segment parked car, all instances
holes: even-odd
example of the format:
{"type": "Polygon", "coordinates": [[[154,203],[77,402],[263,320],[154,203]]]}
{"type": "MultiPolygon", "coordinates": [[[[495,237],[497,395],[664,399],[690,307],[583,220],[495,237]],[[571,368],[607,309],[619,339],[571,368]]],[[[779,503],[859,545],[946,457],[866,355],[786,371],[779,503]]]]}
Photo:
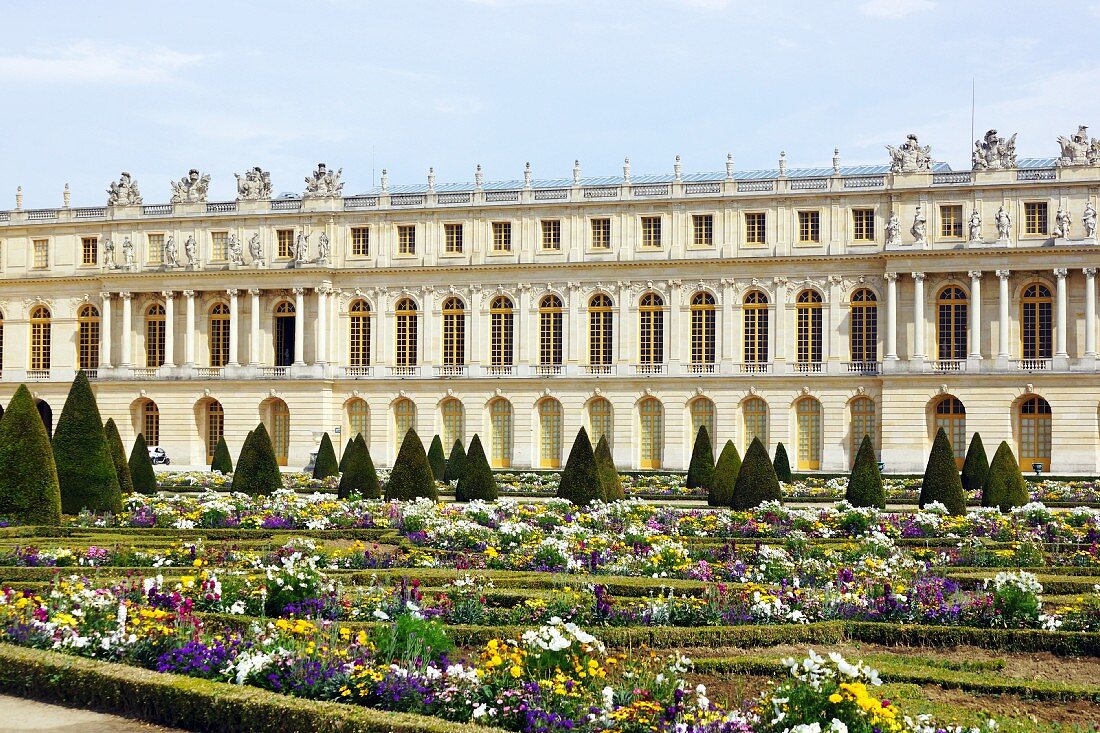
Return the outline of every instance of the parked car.
{"type": "Polygon", "coordinates": [[[158,446],[148,447],[150,462],[155,465],[159,464],[166,465],[170,465],[170,460],[163,448],[158,446]]]}

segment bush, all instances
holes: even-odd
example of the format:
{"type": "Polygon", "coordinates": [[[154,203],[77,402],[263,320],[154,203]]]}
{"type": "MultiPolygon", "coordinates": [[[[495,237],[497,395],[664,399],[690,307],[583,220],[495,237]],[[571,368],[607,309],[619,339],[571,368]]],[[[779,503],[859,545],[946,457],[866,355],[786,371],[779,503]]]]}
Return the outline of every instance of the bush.
{"type": "Polygon", "coordinates": [[[741,458],[732,440],[727,440],[720,455],[712,475],[712,480],[708,490],[708,506],[731,506],[733,491],[741,465],[741,458]]]}
{"type": "Polygon", "coordinates": [[[751,509],[766,501],[772,500],[781,501],[782,497],[779,481],[772,462],[769,458],[765,448],[758,438],[754,437],[737,475],[731,498],[731,508],[739,510],[751,509]]]}
{"type": "Polygon", "coordinates": [[[156,476],[150,459],[146,442],[143,434],[139,433],[136,438],[130,455],[128,463],[131,474],[134,490],[139,493],[149,495],[155,494],[158,488],[156,476]]]}
{"type": "Polygon", "coordinates": [[[405,435],[385,489],[385,499],[390,500],[410,500],[423,497],[439,500],[435,480],[421,441],[415,430],[410,429],[405,435]]]}
{"type": "Polygon", "coordinates": [[[604,493],[591,444],[586,430],[583,426],[577,434],[561,476],[556,497],[566,499],[579,506],[586,506],[592,502],[603,498],[604,493]]]}
{"type": "Polygon", "coordinates": [[[329,434],[325,432],[322,437],[316,459],[314,464],[313,479],[322,479],[333,476],[339,475],[339,466],[329,434]]]}
{"type": "Polygon", "coordinates": [[[1007,442],[1001,441],[981,488],[981,505],[988,507],[997,507],[1004,511],[1008,511],[1013,507],[1026,505],[1029,500],[1029,492],[1013,452],[1007,442]]]}
{"type": "Polygon", "coordinates": [[[0,516],[24,524],[59,525],[61,520],[61,499],[58,479],[49,439],[30,392],[24,385],[20,385],[0,420],[0,471],[4,477],[0,495],[0,516]]]}
{"type": "Polygon", "coordinates": [[[364,438],[359,433],[354,440],[350,441],[344,455],[344,467],[338,489],[338,498],[345,499],[355,493],[369,499],[376,499],[381,497],[381,488],[377,473],[364,438]]]}
{"type": "Polygon", "coordinates": [[[216,471],[226,475],[233,473],[233,464],[230,452],[223,434],[219,439],[214,451],[210,468],[211,471],[216,471]]]}
{"type": "Polygon", "coordinates": [[[246,438],[238,459],[231,486],[231,491],[254,495],[268,495],[282,487],[282,480],[272,442],[262,421],[246,438]]]}
{"type": "Polygon", "coordinates": [[[604,501],[610,502],[625,499],[625,492],[607,440],[606,435],[602,435],[596,447],[594,454],[598,473],[601,482],[604,501]]]}
{"type": "Polygon", "coordinates": [[[696,435],[686,479],[686,485],[688,489],[707,488],[711,485],[715,465],[710,436],[706,426],[701,425],[696,435]]]}
{"type": "Polygon", "coordinates": [[[861,442],[849,480],[845,496],[846,500],[854,506],[859,507],[876,507],[880,509],[885,509],[886,501],[882,478],[878,465],[877,459],[870,436],[865,434],[861,442]]]}
{"type": "Polygon", "coordinates": [[[349,438],[341,455],[339,463],[339,470],[342,474],[346,469],[346,462],[348,458],[349,451],[350,451],[355,440],[356,436],[353,436],[349,438]]]}
{"type": "Polygon", "coordinates": [[[950,442],[944,429],[940,428],[937,433],[930,453],[923,478],[919,498],[919,506],[923,508],[933,502],[941,502],[951,514],[962,515],[966,510],[966,501],[960,476],[950,442]]]}
{"type": "Polygon", "coordinates": [[[465,465],[467,456],[460,440],[456,439],[453,445],[449,456],[446,463],[444,474],[444,480],[449,482],[460,480],[465,469],[465,465]]]}
{"type": "Polygon", "coordinates": [[[471,442],[469,451],[466,457],[466,463],[463,476],[459,479],[456,489],[456,501],[485,500],[489,501],[497,499],[498,489],[496,481],[486,456],[479,436],[475,434],[471,442]]]}
{"type": "Polygon", "coordinates": [[[784,483],[793,483],[794,479],[790,467],[788,456],[783,443],[779,442],[777,446],[773,464],[773,468],[778,480],[784,483]]]}
{"type": "Polygon", "coordinates": [[[122,498],[114,463],[99,410],[86,373],[82,370],[77,373],[56,426],[52,442],[54,458],[61,492],[62,509],[65,513],[76,514],[85,508],[95,512],[119,513],[122,509],[122,498]]]}
{"type": "Polygon", "coordinates": [[[116,423],[109,417],[104,427],[116,472],[120,493],[127,495],[133,493],[134,487],[124,447],[116,423]]]}
{"type": "Polygon", "coordinates": [[[441,439],[439,435],[435,435],[431,443],[427,456],[435,478],[438,482],[445,480],[447,460],[443,448],[441,439]]]}
{"type": "Polygon", "coordinates": [[[961,477],[963,489],[968,495],[981,491],[989,469],[989,464],[980,434],[976,432],[971,439],[964,461],[961,477]]]}

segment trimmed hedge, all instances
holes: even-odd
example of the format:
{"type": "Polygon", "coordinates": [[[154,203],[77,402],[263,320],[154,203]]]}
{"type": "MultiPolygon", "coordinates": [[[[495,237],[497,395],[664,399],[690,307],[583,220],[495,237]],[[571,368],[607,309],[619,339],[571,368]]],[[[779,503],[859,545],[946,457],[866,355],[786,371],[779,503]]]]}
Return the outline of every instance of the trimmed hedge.
{"type": "Polygon", "coordinates": [[[143,434],[138,432],[128,462],[135,491],[142,494],[151,495],[157,492],[158,484],[148,451],[148,447],[143,434]]]}
{"type": "Polygon", "coordinates": [[[696,435],[686,479],[686,487],[690,489],[707,488],[711,486],[715,465],[715,461],[709,433],[705,425],[701,425],[696,435]]]}
{"type": "Polygon", "coordinates": [[[443,448],[440,436],[438,434],[433,437],[427,455],[434,476],[437,481],[441,481],[445,480],[447,461],[443,448]]]}
{"type": "Polygon", "coordinates": [[[116,424],[112,418],[108,418],[104,427],[116,473],[120,491],[123,495],[128,495],[134,492],[134,486],[123,443],[116,424]]]}
{"type": "Polygon", "coordinates": [[[625,499],[625,492],[605,434],[601,436],[594,453],[596,464],[602,487],[604,501],[610,502],[625,499]]]}
{"type": "Polygon", "coordinates": [[[937,432],[928,460],[921,487],[918,503],[921,508],[933,502],[941,502],[951,514],[961,515],[966,513],[966,501],[959,472],[950,442],[942,426],[937,432]]]}
{"type": "Polygon", "coordinates": [[[782,495],[778,477],[763,445],[758,438],[754,437],[738,473],[731,498],[731,507],[738,510],[751,509],[768,500],[782,501],[782,495]]]}
{"type": "Polygon", "coordinates": [[[465,470],[466,456],[461,440],[456,439],[453,444],[444,469],[444,480],[450,482],[460,480],[465,470]]]}
{"type": "Polygon", "coordinates": [[[406,434],[401,445],[388,481],[385,487],[385,500],[410,500],[424,497],[438,500],[438,494],[435,480],[421,441],[415,430],[410,429],[406,434]]]}
{"type": "Polygon", "coordinates": [[[19,385],[0,421],[0,471],[4,478],[0,491],[0,515],[16,521],[31,524],[59,525],[61,520],[61,499],[58,478],[48,435],[29,391],[25,385],[19,385]]]}
{"type": "Polygon", "coordinates": [[[77,514],[84,509],[99,512],[119,513],[123,509],[117,474],[100,413],[86,373],[80,369],[74,380],[54,432],[52,443],[55,464],[61,492],[62,510],[68,514],[77,514]]]}
{"type": "Polygon", "coordinates": [[[271,440],[262,421],[246,438],[237,462],[231,485],[231,491],[245,493],[253,496],[270,494],[282,487],[281,475],[271,440]]]}
{"type": "Polygon", "coordinates": [[[588,506],[591,502],[604,499],[604,490],[587,430],[582,426],[577,434],[559,482],[557,497],[565,499],[579,506],[588,506]]]}
{"type": "Polygon", "coordinates": [[[472,439],[466,458],[465,470],[456,487],[456,501],[465,502],[476,500],[492,501],[498,497],[498,488],[496,480],[486,456],[479,436],[475,433],[472,439]]]}
{"type": "Polygon", "coordinates": [[[708,506],[731,506],[735,483],[742,464],[740,455],[732,440],[727,440],[720,454],[712,476],[712,480],[708,490],[708,506]]]}
{"type": "Polygon", "coordinates": [[[339,466],[329,434],[325,432],[321,439],[312,475],[314,479],[322,479],[333,476],[339,475],[339,466]]]}
{"type": "Polygon", "coordinates": [[[964,461],[961,477],[962,488],[967,495],[976,494],[981,491],[990,467],[980,434],[975,432],[969,445],[964,461]]]}
{"type": "Polygon", "coordinates": [[[225,475],[233,474],[233,463],[228,446],[223,434],[219,439],[212,457],[212,461],[210,467],[211,471],[217,471],[225,475]]]}
{"type": "Polygon", "coordinates": [[[794,479],[790,466],[788,456],[784,444],[780,441],[777,446],[773,463],[774,471],[779,481],[783,483],[793,483],[794,479]]]}
{"type": "Polygon", "coordinates": [[[1006,441],[1001,441],[981,488],[981,504],[986,507],[998,507],[1002,511],[1008,511],[1017,506],[1022,506],[1029,502],[1029,493],[1013,451],[1006,441]]]}
{"type": "Polygon", "coordinates": [[[882,479],[874,449],[870,436],[865,434],[860,445],[846,491],[845,499],[854,506],[861,507],[877,507],[884,510],[886,506],[886,498],[882,479]]]}
{"type": "Polygon", "coordinates": [[[364,438],[359,433],[346,450],[344,457],[345,466],[343,470],[337,492],[338,498],[345,499],[356,492],[365,498],[374,499],[381,497],[381,488],[377,473],[364,438]]]}
{"type": "Polygon", "coordinates": [[[345,471],[347,458],[349,452],[351,448],[356,436],[353,436],[349,438],[341,455],[339,463],[339,470],[341,473],[345,471]]]}

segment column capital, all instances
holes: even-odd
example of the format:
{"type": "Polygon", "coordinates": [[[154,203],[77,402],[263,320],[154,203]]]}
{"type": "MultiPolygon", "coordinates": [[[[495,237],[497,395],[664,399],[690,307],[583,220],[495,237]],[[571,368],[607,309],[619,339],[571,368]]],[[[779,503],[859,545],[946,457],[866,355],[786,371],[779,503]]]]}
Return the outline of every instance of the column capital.
{"type": "Polygon", "coordinates": [[[999,269],[995,271],[995,275],[1002,281],[1007,280],[1011,274],[1010,270],[1003,269],[999,269]]]}
{"type": "Polygon", "coordinates": [[[125,301],[129,301],[132,297],[132,293],[129,291],[119,291],[119,297],[125,301]]]}
{"type": "Polygon", "coordinates": [[[238,289],[232,289],[232,288],[225,291],[227,295],[231,297],[235,297],[238,295],[239,291],[238,289]]]}
{"type": "Polygon", "coordinates": [[[925,279],[926,275],[924,272],[912,272],[911,275],[914,281],[921,282],[925,279]]]}
{"type": "Polygon", "coordinates": [[[1082,274],[1089,278],[1095,277],[1097,271],[1097,267],[1086,267],[1082,269],[1082,274]]]}
{"type": "Polygon", "coordinates": [[[1056,278],[1061,279],[1065,279],[1068,275],[1068,268],[1056,268],[1052,271],[1056,278]]]}
{"type": "Polygon", "coordinates": [[[896,282],[898,276],[898,272],[885,272],[884,277],[885,281],[890,282],[896,282]]]}
{"type": "Polygon", "coordinates": [[[172,300],[175,296],[175,292],[170,290],[160,292],[161,296],[167,300],[172,300]]]}
{"type": "Polygon", "coordinates": [[[108,291],[103,291],[99,293],[99,297],[103,300],[109,302],[113,295],[114,294],[108,291]]]}
{"type": "Polygon", "coordinates": [[[257,297],[260,295],[261,291],[260,289],[252,288],[251,287],[248,291],[249,295],[254,296],[252,297],[257,297]]]}
{"type": "Polygon", "coordinates": [[[194,298],[195,294],[196,294],[194,290],[183,290],[182,293],[186,298],[190,299],[194,298]]]}
{"type": "Polygon", "coordinates": [[[303,295],[305,292],[305,288],[301,287],[295,287],[290,289],[292,293],[297,296],[303,295]]]}
{"type": "Polygon", "coordinates": [[[967,275],[973,280],[980,280],[983,274],[982,270],[968,270],[967,275]]]}
{"type": "Polygon", "coordinates": [[[789,281],[787,277],[773,277],[773,283],[777,286],[782,287],[786,287],[789,281]]]}

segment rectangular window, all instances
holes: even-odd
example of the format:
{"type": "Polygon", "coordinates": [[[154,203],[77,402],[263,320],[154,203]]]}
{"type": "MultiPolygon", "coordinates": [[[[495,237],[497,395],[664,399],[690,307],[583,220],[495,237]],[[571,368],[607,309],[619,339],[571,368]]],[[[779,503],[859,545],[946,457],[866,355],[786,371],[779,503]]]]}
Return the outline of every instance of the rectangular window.
{"type": "Polygon", "coordinates": [[[799,230],[798,241],[804,243],[816,243],[820,242],[820,212],[814,211],[798,211],[798,224],[799,230]]]}
{"type": "Polygon", "coordinates": [[[364,257],[369,256],[370,240],[370,227],[354,227],[351,231],[351,255],[364,257]]]}
{"type": "Polygon", "coordinates": [[[398,239],[398,255],[416,255],[416,230],[415,225],[398,225],[397,229],[398,239]]]}
{"type": "Polygon", "coordinates": [[[852,209],[853,231],[853,239],[856,241],[873,241],[875,237],[874,209],[852,209]]]}
{"type": "Polygon", "coordinates": [[[1046,235],[1048,232],[1048,204],[1045,202],[1024,202],[1024,220],[1025,224],[1024,235],[1046,235]]]}
{"type": "Polygon", "coordinates": [[[661,217],[657,216],[643,216],[641,219],[641,247],[644,249],[657,249],[662,246],[661,233],[661,217]]]}
{"type": "Polygon", "coordinates": [[[210,258],[212,262],[222,262],[228,259],[227,243],[228,241],[228,232],[222,231],[218,232],[211,232],[211,253],[210,258]]]}
{"type": "Polygon", "coordinates": [[[492,222],[492,250],[495,252],[510,252],[512,249],[512,241],[511,237],[512,233],[511,222],[492,222]]]}
{"type": "Polygon", "coordinates": [[[277,243],[277,258],[292,258],[294,254],[294,229],[281,229],[276,231],[277,243]]]}
{"type": "Polygon", "coordinates": [[[940,205],[940,219],[941,225],[940,234],[942,238],[962,238],[963,234],[962,205],[953,205],[940,205]]]}
{"type": "Polygon", "coordinates": [[[713,231],[713,215],[706,214],[704,215],[693,215],[692,219],[693,223],[693,245],[700,247],[708,247],[713,246],[714,242],[713,231]]]}
{"type": "Polygon", "coordinates": [[[33,240],[33,266],[36,268],[47,268],[49,265],[48,239],[33,240]]]}
{"type": "Polygon", "coordinates": [[[147,237],[147,261],[152,264],[160,264],[163,260],[164,234],[149,234],[147,237]]]}
{"type": "Polygon", "coordinates": [[[766,244],[766,214],[763,212],[750,212],[745,214],[745,240],[746,244],[766,244]]]}
{"type": "Polygon", "coordinates": [[[594,249],[611,249],[611,220],[608,218],[591,219],[591,230],[592,234],[591,247],[594,249]]]}
{"type": "Polygon", "coordinates": [[[82,237],[82,264],[88,266],[95,266],[98,262],[98,237],[82,237]]]}
{"type": "Polygon", "coordinates": [[[561,251],[561,224],[560,220],[541,220],[542,240],[542,249],[549,251],[561,251]]]}
{"type": "Polygon", "coordinates": [[[445,252],[449,254],[458,254],[463,252],[463,225],[460,223],[449,223],[444,225],[445,229],[445,252]]]}

